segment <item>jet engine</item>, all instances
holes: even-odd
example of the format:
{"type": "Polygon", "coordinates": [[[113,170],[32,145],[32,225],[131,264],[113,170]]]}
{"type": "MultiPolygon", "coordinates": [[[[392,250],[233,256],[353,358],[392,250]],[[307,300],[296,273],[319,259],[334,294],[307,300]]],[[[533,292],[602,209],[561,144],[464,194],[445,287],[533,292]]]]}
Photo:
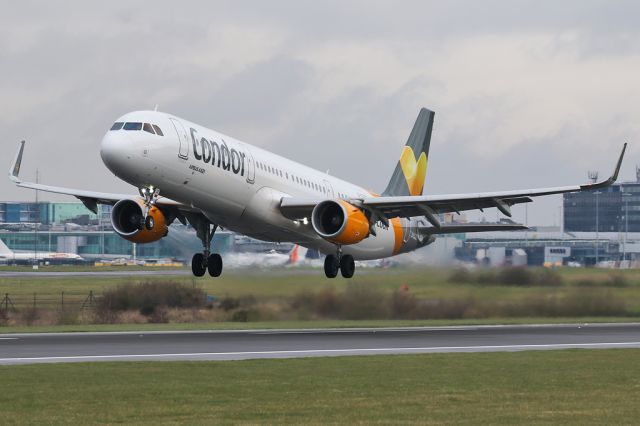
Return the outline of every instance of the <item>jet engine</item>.
{"type": "Polygon", "coordinates": [[[362,210],[355,206],[342,200],[327,200],[316,205],[312,212],[311,222],[316,233],[327,240],[337,244],[343,245],[356,244],[369,236],[369,222],[362,210]]]}
{"type": "Polygon", "coordinates": [[[112,207],[111,217],[112,225],[117,234],[131,242],[140,243],[156,242],[168,234],[168,228],[170,221],[160,209],[156,206],[152,206],[148,213],[148,217],[145,226],[144,211],[144,204],[141,200],[137,201],[125,199],[118,202],[112,207]]]}

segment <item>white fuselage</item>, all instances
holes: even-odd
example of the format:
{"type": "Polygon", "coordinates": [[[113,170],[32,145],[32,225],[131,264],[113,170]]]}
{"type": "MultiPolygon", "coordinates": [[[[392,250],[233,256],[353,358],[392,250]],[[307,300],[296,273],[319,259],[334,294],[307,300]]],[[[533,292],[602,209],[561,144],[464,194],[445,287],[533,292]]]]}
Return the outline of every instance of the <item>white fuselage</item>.
{"type": "Polygon", "coordinates": [[[84,259],[80,255],[72,253],[42,252],[4,252],[0,254],[0,261],[5,261],[10,262],[14,261],[23,262],[28,262],[37,260],[40,261],[70,261],[68,260],[79,261],[84,259]]]}
{"type": "MultiPolygon", "coordinates": [[[[242,234],[263,240],[294,243],[318,249],[324,253],[336,253],[336,246],[317,235],[309,220],[293,221],[283,216],[279,209],[282,197],[292,197],[322,200],[331,199],[358,200],[372,195],[363,188],[264,150],[169,114],[152,111],[128,113],[116,121],[126,123],[132,122],[156,124],[163,131],[163,136],[139,130],[109,130],[102,141],[101,154],[104,163],[116,176],[137,187],[152,186],[160,189],[162,196],[198,209],[213,223],[242,234]]],[[[413,250],[423,244],[412,230],[422,219],[397,219],[388,227],[380,223],[376,224],[376,236],[371,235],[357,244],[342,247],[343,252],[361,260],[382,258],[413,250]]]]}

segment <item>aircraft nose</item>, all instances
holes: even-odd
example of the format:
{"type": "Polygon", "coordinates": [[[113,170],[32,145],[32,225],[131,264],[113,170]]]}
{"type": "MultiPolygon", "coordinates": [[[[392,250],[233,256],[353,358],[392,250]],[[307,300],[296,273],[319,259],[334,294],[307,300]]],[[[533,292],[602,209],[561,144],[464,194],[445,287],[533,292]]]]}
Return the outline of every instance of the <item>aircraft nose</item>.
{"type": "Polygon", "coordinates": [[[127,159],[130,158],[129,149],[130,151],[130,144],[127,136],[121,132],[117,131],[108,131],[102,139],[100,153],[103,162],[115,175],[118,169],[122,168],[127,159]]]}

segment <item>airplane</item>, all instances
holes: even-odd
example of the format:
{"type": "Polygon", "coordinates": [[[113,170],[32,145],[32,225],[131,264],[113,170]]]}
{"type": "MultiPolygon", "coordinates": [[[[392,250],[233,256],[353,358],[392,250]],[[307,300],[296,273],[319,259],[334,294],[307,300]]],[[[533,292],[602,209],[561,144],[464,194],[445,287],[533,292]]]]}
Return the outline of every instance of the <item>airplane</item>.
{"type": "Polygon", "coordinates": [[[204,249],[192,257],[191,268],[194,276],[220,276],[223,268],[221,255],[211,251],[211,240],[220,227],[261,240],[277,242],[292,242],[325,254],[324,269],[326,277],[334,278],[339,274],[350,279],[355,273],[355,260],[370,260],[390,257],[415,250],[433,242],[438,235],[460,233],[528,229],[523,225],[512,223],[484,224],[448,224],[441,221],[437,215],[494,207],[510,218],[512,205],[531,202],[533,197],[605,188],[616,181],[627,144],[623,147],[612,176],[603,181],[580,185],[546,188],[463,194],[423,195],[424,184],[435,112],[422,108],[385,190],[379,195],[359,186],[170,114],[156,111],[135,111],[118,118],[102,139],[100,153],[103,163],[118,178],[138,188],[139,195],[106,193],[59,187],[24,181],[19,178],[25,144],[21,141],[9,173],[10,179],[19,187],[74,196],[95,213],[99,203],[112,205],[111,219],[114,231],[127,240],[138,243],[155,242],[167,235],[170,224],[176,220],[193,225],[204,249]]]}
{"type": "Polygon", "coordinates": [[[281,267],[288,266],[288,267],[301,265],[301,261],[300,257],[302,254],[299,246],[296,243],[288,253],[280,253],[274,250],[265,253],[245,252],[237,252],[228,254],[225,260],[225,264],[237,268],[261,267],[259,268],[281,267]]]}
{"type": "Polygon", "coordinates": [[[85,260],[77,254],[73,253],[43,252],[13,252],[0,238],[0,261],[11,262],[33,262],[37,260],[40,261],[53,261],[57,262],[66,261],[80,261],[85,260]]]}

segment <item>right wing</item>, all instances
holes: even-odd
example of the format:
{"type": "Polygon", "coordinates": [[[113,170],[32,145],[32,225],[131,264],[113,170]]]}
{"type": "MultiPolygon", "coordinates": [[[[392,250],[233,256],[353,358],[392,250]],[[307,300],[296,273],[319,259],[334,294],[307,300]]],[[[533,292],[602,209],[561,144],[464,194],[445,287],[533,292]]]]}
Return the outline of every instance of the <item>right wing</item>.
{"type": "MultiPolygon", "coordinates": [[[[345,200],[352,204],[370,212],[372,221],[380,220],[384,221],[396,217],[411,217],[424,216],[436,229],[443,226],[437,218],[437,214],[472,210],[496,207],[506,216],[511,217],[511,206],[532,201],[531,197],[599,189],[607,187],[614,183],[617,179],[627,145],[625,142],[613,173],[608,179],[597,183],[559,187],[480,193],[435,195],[366,197],[345,200]]],[[[280,209],[284,216],[294,220],[309,217],[316,204],[324,200],[289,197],[282,197],[280,209]]]]}

